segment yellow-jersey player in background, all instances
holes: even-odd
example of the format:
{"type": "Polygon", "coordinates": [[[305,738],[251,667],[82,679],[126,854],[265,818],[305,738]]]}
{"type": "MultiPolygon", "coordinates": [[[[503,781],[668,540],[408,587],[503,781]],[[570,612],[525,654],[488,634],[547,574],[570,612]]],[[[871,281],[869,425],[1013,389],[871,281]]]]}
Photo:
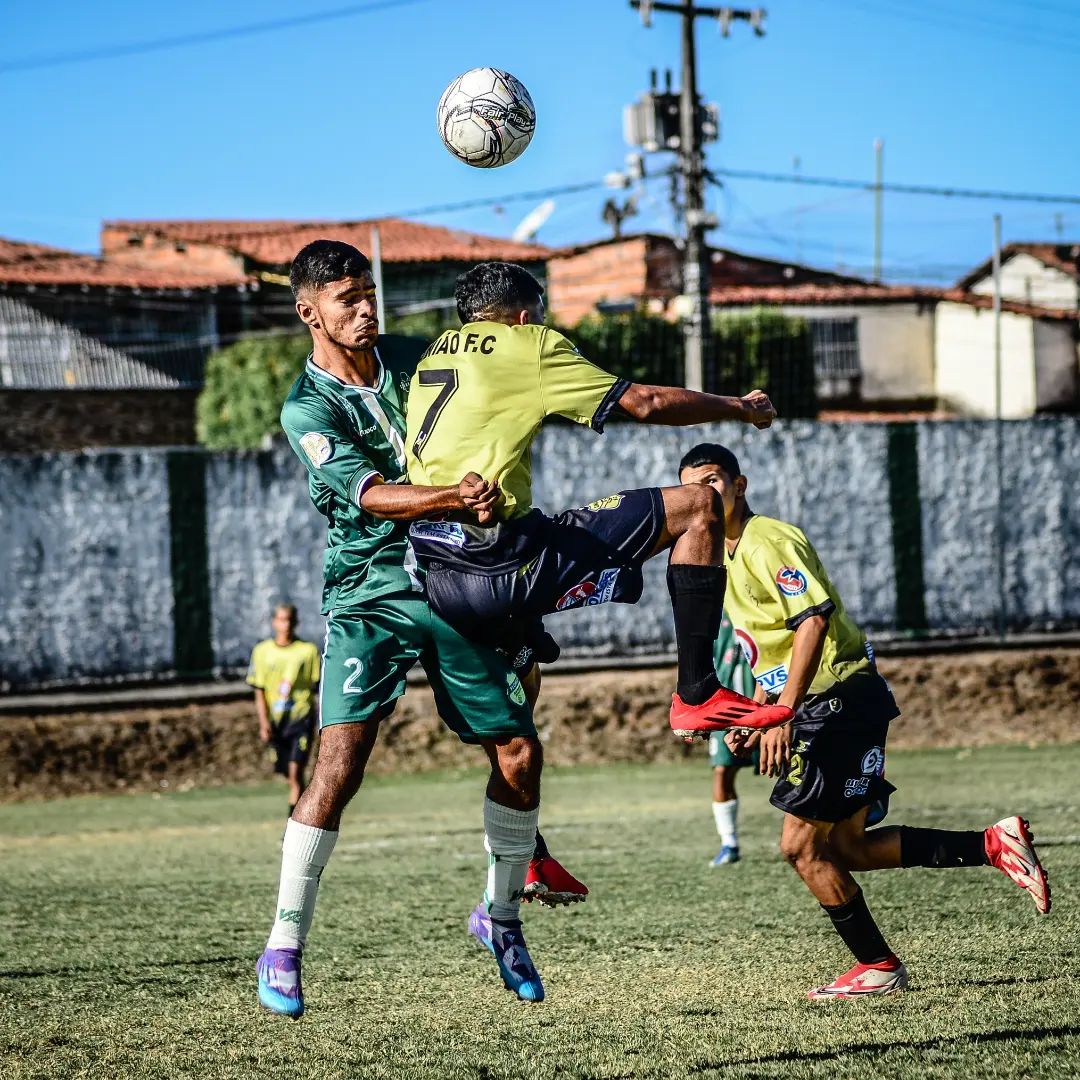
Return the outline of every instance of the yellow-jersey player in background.
{"type": "Polygon", "coordinates": [[[681,472],[684,483],[709,485],[719,493],[724,507],[725,560],[728,571],[725,607],[757,682],[757,699],[778,701],[796,713],[793,722],[763,733],[728,733],[728,748],[739,754],[760,746],[760,772],[778,777],[770,802],[784,813],[780,849],[828,915],[857,962],[843,976],[810,992],[811,999],[845,998],[890,993],[907,989],[907,970],[884,939],[851,872],[917,866],[939,868],[993,865],[1030,892],[1041,914],[1050,910],[1050,892],[1026,822],[1013,815],[983,830],[959,832],[901,826],[866,829],[870,809],[895,789],[884,779],[886,738],[890,721],[899,715],[891,690],[878,672],[862,630],[852,621],[813,546],[797,526],[753,513],[746,500],[748,481],[731,449],[707,443],[686,456],[697,463],[681,472]]]}
{"type": "Polygon", "coordinates": [[[289,603],[276,605],[271,622],[274,636],[258,643],[252,651],[247,678],[248,684],[255,688],[254,697],[261,741],[270,747],[275,772],[286,776],[290,786],[289,810],[290,816],[305,787],[304,773],[317,726],[317,695],[320,678],[320,653],[314,644],[296,637],[297,613],[295,606],[289,603]]]}
{"type": "Polygon", "coordinates": [[[670,549],[669,581],[680,667],[670,722],[677,734],[702,736],[733,725],[768,726],[791,718],[787,709],[758,705],[718,684],[711,651],[720,624],[724,574],[722,517],[712,491],[697,485],[623,491],[550,518],[532,504],[530,446],[547,417],[561,416],[600,432],[614,410],[643,422],[680,426],[733,418],[767,428],[776,412],[762,390],[737,399],[676,388],[633,384],[593,366],[561,333],[544,326],[543,289],[520,265],[482,263],[459,278],[455,293],[462,329],[446,332],[427,349],[411,382],[406,422],[409,483],[441,486],[457,470],[475,471],[500,485],[505,499],[490,522],[453,514],[411,525],[410,536],[417,555],[428,571],[426,585],[431,606],[466,637],[504,649],[521,665],[554,657],[540,620],[554,612],[612,602],[635,603],[641,595],[643,562],[670,549]]]}

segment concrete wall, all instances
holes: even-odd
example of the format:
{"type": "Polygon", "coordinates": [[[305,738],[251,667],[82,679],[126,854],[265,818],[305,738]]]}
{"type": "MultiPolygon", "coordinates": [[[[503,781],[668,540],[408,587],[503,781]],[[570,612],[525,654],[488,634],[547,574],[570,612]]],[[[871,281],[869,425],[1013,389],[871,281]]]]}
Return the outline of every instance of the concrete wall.
{"type": "MultiPolygon", "coordinates": [[[[936,309],[936,391],[943,404],[963,414],[978,417],[995,416],[994,317],[992,311],[944,301],[936,309]]],[[[1033,320],[1028,316],[1005,312],[1001,316],[1002,416],[1009,418],[1031,417],[1036,408],[1036,394],[1033,320]]]]}
{"type": "Polygon", "coordinates": [[[860,398],[868,402],[904,401],[934,397],[934,311],[932,306],[912,303],[862,304],[855,305],[782,306],[786,315],[811,319],[857,319],[859,356],[862,373],[860,398]]]}
{"type": "MultiPolygon", "coordinates": [[[[749,497],[754,509],[799,523],[815,543],[850,611],[877,638],[903,633],[994,633],[1003,581],[1007,625],[1014,630],[1080,627],[1080,420],[1064,418],[1005,423],[999,456],[993,423],[851,424],[785,423],[765,433],[730,424],[684,431],[613,424],[604,437],[566,424],[544,430],[536,444],[536,503],[553,512],[629,487],[674,483],[678,459],[695,441],[720,440],[736,451],[750,480],[749,497]],[[1005,491],[998,507],[999,474],[1005,491]]],[[[320,641],[319,599],[324,526],[307,499],[304,472],[285,447],[263,453],[206,455],[195,452],[149,450],[0,456],[0,688],[196,674],[204,669],[233,670],[245,664],[252,643],[267,634],[270,606],[285,596],[300,605],[302,635],[320,641]],[[191,612],[192,593],[205,596],[206,612],[191,612]],[[195,648],[184,633],[203,633],[206,649],[195,648]],[[197,496],[205,479],[205,511],[197,496]]],[[[647,566],[645,597],[638,606],[613,605],[555,615],[549,626],[570,655],[657,655],[671,650],[672,634],[662,558],[647,566]]]]}

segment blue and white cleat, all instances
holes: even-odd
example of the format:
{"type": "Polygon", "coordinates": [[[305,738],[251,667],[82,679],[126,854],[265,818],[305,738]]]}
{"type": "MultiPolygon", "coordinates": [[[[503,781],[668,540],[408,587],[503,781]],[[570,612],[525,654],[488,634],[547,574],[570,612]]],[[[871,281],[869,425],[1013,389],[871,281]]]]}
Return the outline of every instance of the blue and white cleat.
{"type": "Polygon", "coordinates": [[[271,1012],[295,1018],[299,1017],[305,1012],[301,979],[301,951],[296,949],[273,949],[267,948],[257,961],[258,995],[260,1004],[271,1012]]]}
{"type": "Polygon", "coordinates": [[[715,867],[736,863],[740,860],[740,852],[737,846],[723,845],[717,855],[711,861],[710,866],[715,867]]]}
{"type": "Polygon", "coordinates": [[[522,932],[520,920],[503,922],[492,919],[481,902],[470,914],[468,921],[468,931],[495,956],[505,987],[513,992],[522,1000],[540,1003],[544,998],[544,989],[539,975],[531,959],[522,932]]]}

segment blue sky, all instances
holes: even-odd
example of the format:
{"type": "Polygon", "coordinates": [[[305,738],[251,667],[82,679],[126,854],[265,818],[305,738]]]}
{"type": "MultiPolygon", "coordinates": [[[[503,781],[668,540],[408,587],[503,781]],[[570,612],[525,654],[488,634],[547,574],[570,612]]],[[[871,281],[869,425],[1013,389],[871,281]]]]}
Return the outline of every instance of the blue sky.
{"type": "MultiPolygon", "coordinates": [[[[286,29],[90,61],[4,70],[6,65],[61,54],[219,30],[349,6],[344,0],[225,5],[194,0],[178,7],[111,0],[6,5],[0,63],[5,151],[0,177],[0,235],[95,251],[102,218],[254,218],[353,219],[593,180],[623,166],[622,107],[647,87],[649,67],[678,66],[678,18],[658,13],[647,31],[625,0],[549,0],[543,5],[505,0],[393,0],[377,10],[286,29]],[[499,170],[472,170],[447,155],[434,132],[434,105],[451,77],[479,64],[506,68],[527,83],[538,109],[537,135],[520,160],[499,170]]],[[[726,41],[704,20],[698,27],[700,89],[723,108],[723,138],[708,151],[712,167],[789,173],[797,157],[804,175],[872,178],[874,138],[884,138],[887,181],[1080,195],[1080,159],[1075,112],[1080,95],[1080,5],[1070,0],[949,0],[771,0],[764,39],[737,24],[726,41]]],[[[872,199],[867,193],[732,180],[711,198],[721,222],[711,241],[741,250],[868,272],[872,255],[872,199]]],[[[1003,213],[1005,240],[1080,240],[1080,207],[885,196],[884,265],[892,280],[950,280],[989,254],[992,213],[1003,213]]],[[[590,191],[562,197],[538,238],[552,245],[607,236],[599,215],[607,191],[590,191]]],[[[515,203],[425,216],[427,221],[507,235],[531,204],[515,203]]],[[[671,229],[664,180],[651,182],[634,228],[671,229]]]]}

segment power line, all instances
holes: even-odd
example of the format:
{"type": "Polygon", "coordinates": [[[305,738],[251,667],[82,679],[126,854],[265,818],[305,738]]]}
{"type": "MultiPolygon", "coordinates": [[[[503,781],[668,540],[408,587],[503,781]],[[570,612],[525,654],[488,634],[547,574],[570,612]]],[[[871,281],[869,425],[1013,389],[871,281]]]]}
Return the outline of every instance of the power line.
{"type": "MultiPolygon", "coordinates": [[[[949,187],[921,184],[909,184],[885,182],[880,185],[882,191],[896,193],[970,199],[1038,203],[1080,205],[1080,195],[1058,195],[949,187]]],[[[753,170],[727,169],[711,169],[712,176],[768,182],[873,191],[877,188],[873,181],[826,177],[815,177],[800,173],[775,173],[753,170]]]]}
{"type": "Polygon", "coordinates": [[[343,19],[380,10],[389,9],[422,2],[427,0],[370,0],[370,2],[257,23],[146,41],[115,45],[0,62],[0,74],[113,58],[208,43],[216,41],[310,25],[314,23],[343,19]]]}
{"type": "Polygon", "coordinates": [[[417,217],[428,214],[442,213],[486,207],[512,202],[544,198],[602,188],[606,185],[604,180],[592,180],[556,187],[495,197],[486,197],[453,203],[438,204],[380,215],[386,217],[417,217]]]}

